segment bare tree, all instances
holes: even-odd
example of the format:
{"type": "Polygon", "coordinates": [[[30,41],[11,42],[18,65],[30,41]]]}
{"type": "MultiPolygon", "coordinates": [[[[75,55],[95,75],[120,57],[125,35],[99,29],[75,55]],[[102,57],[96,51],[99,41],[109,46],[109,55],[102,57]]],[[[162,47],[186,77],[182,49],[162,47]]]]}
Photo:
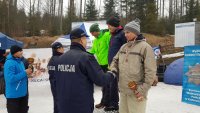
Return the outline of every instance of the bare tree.
{"type": "Polygon", "coordinates": [[[156,3],[157,7],[157,14],[159,14],[159,10],[158,12],[159,8],[159,0],[157,0],[157,5],[156,3]]]}
{"type": "Polygon", "coordinates": [[[56,8],[56,0],[54,0],[53,3],[53,16],[57,15],[55,14],[56,8]]]}
{"type": "Polygon", "coordinates": [[[14,0],[14,8],[18,9],[17,8],[17,0],[14,0]]]}
{"type": "Polygon", "coordinates": [[[172,20],[173,10],[173,6],[172,8],[173,2],[172,0],[169,0],[169,20],[172,20]]]}
{"type": "Polygon", "coordinates": [[[38,0],[37,12],[40,12],[40,6],[41,2],[42,1],[38,0]]]}
{"type": "Polygon", "coordinates": [[[178,0],[175,0],[176,7],[175,5],[176,9],[176,15],[178,12],[178,0]]]}
{"type": "Polygon", "coordinates": [[[82,0],[80,0],[80,17],[79,17],[81,21],[82,17],[82,0]]]}
{"type": "Polygon", "coordinates": [[[183,14],[183,0],[181,0],[181,4],[180,9],[181,9],[180,14],[181,17],[183,14]]]}
{"type": "Polygon", "coordinates": [[[100,18],[101,6],[101,0],[100,0],[99,9],[99,15],[98,15],[100,18]]]}
{"type": "Polygon", "coordinates": [[[59,0],[59,8],[58,12],[59,10],[59,15],[58,15],[60,19],[60,34],[62,34],[62,30],[63,16],[63,0],[59,0]]]}
{"type": "Polygon", "coordinates": [[[69,13],[68,18],[69,16],[69,22],[70,24],[68,29],[71,30],[71,28],[72,16],[73,18],[75,14],[74,13],[75,8],[74,5],[74,0],[70,0],[70,2],[69,6],[70,4],[69,9],[69,13]]]}
{"type": "Polygon", "coordinates": [[[165,1],[163,0],[162,3],[163,1],[162,10],[162,16],[164,19],[164,13],[165,5],[165,1]]]}
{"type": "Polygon", "coordinates": [[[86,0],[84,2],[84,13],[83,17],[85,17],[86,11],[86,0]]]}
{"type": "MultiPolygon", "coordinates": [[[[4,30],[8,30],[6,31],[9,35],[10,31],[9,27],[10,25],[10,8],[12,1],[13,0],[9,0],[7,1],[8,9],[8,16],[7,14],[8,18],[7,21],[8,21],[7,25],[7,29],[4,30]]],[[[6,26],[6,25],[5,24],[5,26],[6,26]]]]}
{"type": "Polygon", "coordinates": [[[173,0],[173,8],[174,12],[173,10],[173,17],[175,21],[176,11],[176,0],[173,0]]]}
{"type": "Polygon", "coordinates": [[[159,5],[160,11],[160,17],[162,14],[162,7],[161,9],[162,5],[162,0],[160,0],[160,7],[159,5]]]}

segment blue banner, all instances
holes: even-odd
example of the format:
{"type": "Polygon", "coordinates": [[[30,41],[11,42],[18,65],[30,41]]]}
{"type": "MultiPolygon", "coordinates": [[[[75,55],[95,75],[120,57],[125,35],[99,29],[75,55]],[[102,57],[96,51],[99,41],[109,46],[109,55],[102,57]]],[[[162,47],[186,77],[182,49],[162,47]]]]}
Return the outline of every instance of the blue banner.
{"type": "Polygon", "coordinates": [[[184,49],[184,69],[183,82],[182,99],[183,102],[200,106],[200,46],[185,46],[184,49]]]}

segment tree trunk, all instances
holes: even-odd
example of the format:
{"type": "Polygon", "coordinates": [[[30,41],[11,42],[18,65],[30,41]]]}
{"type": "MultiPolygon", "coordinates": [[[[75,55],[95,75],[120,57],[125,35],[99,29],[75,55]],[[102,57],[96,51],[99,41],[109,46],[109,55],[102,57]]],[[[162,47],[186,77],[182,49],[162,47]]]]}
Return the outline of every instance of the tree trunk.
{"type": "Polygon", "coordinates": [[[129,1],[125,0],[126,6],[126,24],[128,21],[128,2],[129,1]]]}
{"type": "Polygon", "coordinates": [[[182,16],[183,12],[183,0],[181,0],[181,9],[180,16],[182,16]]]}
{"type": "Polygon", "coordinates": [[[13,0],[8,0],[7,3],[8,7],[8,11],[7,14],[8,12],[7,16],[8,20],[7,18],[7,24],[6,26],[5,24],[6,28],[5,30],[7,34],[10,34],[10,28],[9,30],[10,24],[10,10],[11,6],[10,8],[12,1],[13,0]]]}
{"type": "Polygon", "coordinates": [[[165,5],[165,1],[163,0],[162,12],[162,16],[164,19],[164,11],[165,5]]]}
{"type": "Polygon", "coordinates": [[[56,10],[56,0],[54,0],[53,3],[53,16],[57,15],[55,14],[56,10]]]}
{"type": "Polygon", "coordinates": [[[69,13],[69,28],[68,28],[71,32],[71,25],[73,16],[74,4],[74,0],[70,0],[70,4],[69,8],[70,6],[69,13]]]}
{"type": "Polygon", "coordinates": [[[183,11],[182,9],[182,15],[186,14],[185,13],[185,0],[182,0],[182,7],[183,11]]]}
{"type": "Polygon", "coordinates": [[[14,6],[16,10],[17,8],[17,0],[14,0],[14,6]]]}
{"type": "Polygon", "coordinates": [[[86,0],[84,2],[84,16],[85,18],[86,10],[86,0]]]}
{"type": "Polygon", "coordinates": [[[98,15],[100,19],[101,14],[100,16],[101,8],[101,0],[100,0],[99,9],[99,15],[98,15]]]}
{"type": "Polygon", "coordinates": [[[174,13],[173,17],[175,21],[176,11],[177,11],[176,8],[176,0],[174,0],[174,4],[173,2],[174,9],[173,7],[174,11],[172,12],[174,13]]]}
{"type": "Polygon", "coordinates": [[[40,2],[42,1],[38,0],[37,12],[40,12],[40,2]]]}
{"type": "Polygon", "coordinates": [[[61,4],[60,2],[60,8],[61,6],[60,11],[60,34],[62,34],[63,29],[62,31],[63,18],[63,0],[60,0],[61,4]]]}
{"type": "Polygon", "coordinates": [[[159,14],[159,0],[157,0],[157,14],[159,14]]]}
{"type": "Polygon", "coordinates": [[[160,0],[160,17],[162,14],[162,0],[160,0]]]}
{"type": "Polygon", "coordinates": [[[176,15],[178,12],[178,0],[176,0],[176,15]]]}

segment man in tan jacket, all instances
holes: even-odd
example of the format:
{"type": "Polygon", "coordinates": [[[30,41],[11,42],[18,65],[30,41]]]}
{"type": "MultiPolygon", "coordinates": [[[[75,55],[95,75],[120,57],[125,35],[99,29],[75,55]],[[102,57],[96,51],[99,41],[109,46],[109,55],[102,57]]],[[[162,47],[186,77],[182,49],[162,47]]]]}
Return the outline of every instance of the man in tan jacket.
{"type": "Polygon", "coordinates": [[[154,80],[156,73],[156,63],[154,53],[151,46],[147,43],[145,39],[140,32],[140,27],[139,22],[135,21],[132,21],[125,25],[125,35],[127,39],[128,43],[122,46],[117,54],[114,58],[112,63],[110,67],[111,71],[115,72],[115,73],[119,74],[119,81],[120,99],[119,112],[122,113],[145,113],[146,107],[147,94],[154,80]]]}

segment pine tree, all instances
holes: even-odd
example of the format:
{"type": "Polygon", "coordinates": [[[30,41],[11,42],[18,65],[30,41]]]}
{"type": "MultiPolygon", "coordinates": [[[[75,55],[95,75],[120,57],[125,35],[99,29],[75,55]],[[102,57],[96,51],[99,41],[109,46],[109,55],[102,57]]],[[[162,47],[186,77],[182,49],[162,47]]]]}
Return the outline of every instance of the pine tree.
{"type": "Polygon", "coordinates": [[[105,3],[104,10],[105,10],[104,13],[104,18],[106,19],[114,15],[118,15],[115,10],[116,5],[115,7],[116,4],[116,0],[104,0],[104,5],[105,3]]]}
{"type": "MultiPolygon", "coordinates": [[[[134,18],[134,1],[130,0],[128,2],[128,13],[127,11],[128,15],[127,13],[127,18],[129,18],[129,20],[133,20],[134,18]]],[[[142,11],[143,11],[143,10],[142,9],[142,11]]]]}
{"type": "Polygon", "coordinates": [[[194,12],[195,12],[194,8],[195,4],[194,0],[190,0],[188,4],[187,5],[188,9],[187,7],[186,16],[186,21],[190,22],[193,21],[194,16],[195,16],[194,12]]]}
{"type": "Polygon", "coordinates": [[[96,8],[95,9],[95,4],[94,0],[88,0],[86,4],[86,13],[85,17],[86,15],[86,20],[93,21],[97,19],[97,14],[98,12],[96,8]]]}
{"type": "Polygon", "coordinates": [[[144,32],[156,34],[157,33],[157,29],[156,28],[158,15],[157,12],[155,0],[149,0],[146,5],[145,15],[144,26],[144,32]]]}
{"type": "Polygon", "coordinates": [[[135,0],[134,3],[134,8],[133,6],[134,11],[133,9],[134,12],[132,16],[135,18],[136,18],[140,19],[141,23],[140,22],[141,27],[141,31],[145,30],[144,29],[145,15],[145,9],[146,1],[144,0],[135,0]]]}
{"type": "Polygon", "coordinates": [[[125,17],[123,15],[125,12],[126,22],[127,23],[129,21],[134,20],[132,19],[137,18],[135,16],[135,12],[136,0],[135,2],[132,0],[121,0],[121,8],[122,12],[121,13],[121,17],[125,17]]]}
{"type": "Polygon", "coordinates": [[[197,0],[195,4],[194,11],[194,18],[198,18],[196,19],[200,20],[200,10],[199,1],[197,0]]]}
{"type": "Polygon", "coordinates": [[[24,10],[22,9],[18,11],[17,16],[15,19],[16,21],[16,27],[17,27],[15,36],[23,36],[26,31],[27,27],[27,18],[24,10]]]}

